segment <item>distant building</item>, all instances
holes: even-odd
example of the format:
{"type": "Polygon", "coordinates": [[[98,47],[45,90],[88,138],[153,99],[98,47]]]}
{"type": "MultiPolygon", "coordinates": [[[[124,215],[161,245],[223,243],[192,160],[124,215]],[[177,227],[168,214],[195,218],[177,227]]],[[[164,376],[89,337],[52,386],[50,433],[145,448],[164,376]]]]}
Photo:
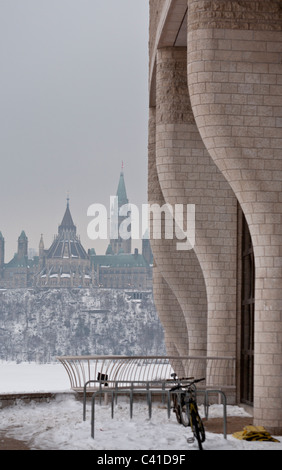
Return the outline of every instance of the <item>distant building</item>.
{"type": "MultiPolygon", "coordinates": [[[[131,238],[125,240],[120,236],[116,239],[111,239],[105,255],[97,255],[94,249],[86,251],[82,245],[72,218],[69,205],[69,199],[67,199],[67,206],[61,223],[58,228],[58,233],[55,237],[49,249],[45,249],[42,234],[39,243],[39,255],[29,259],[28,238],[23,230],[18,239],[18,249],[11,261],[5,264],[5,239],[0,231],[0,288],[24,288],[29,287],[52,288],[75,287],[87,287],[92,286],[108,288],[134,289],[141,290],[151,288],[152,282],[152,254],[149,239],[142,240],[142,255],[136,249],[133,255],[131,251],[131,238]]],[[[118,200],[118,209],[128,203],[124,178],[123,168],[120,175],[116,196],[118,200]]],[[[118,216],[118,227],[125,220],[127,216],[118,216]]]]}
{"type": "Polygon", "coordinates": [[[66,211],[58,230],[58,233],[49,249],[45,250],[42,234],[39,245],[39,256],[34,256],[32,260],[28,258],[28,238],[23,230],[18,239],[18,249],[11,261],[5,264],[4,260],[5,256],[5,239],[0,231],[0,288],[12,288],[41,287],[86,287],[92,285],[93,281],[89,256],[83,247],[78,236],[76,234],[76,229],[70,211],[68,199],[66,211]]]}
{"type": "Polygon", "coordinates": [[[116,196],[118,199],[118,228],[117,226],[118,238],[110,239],[110,244],[112,252],[108,254],[112,254],[117,255],[121,253],[131,253],[132,248],[131,237],[126,240],[120,236],[120,227],[123,222],[127,219],[127,216],[120,216],[120,208],[125,205],[129,204],[129,199],[128,201],[127,195],[124,177],[123,167],[122,165],[116,196]]]}
{"type": "Polygon", "coordinates": [[[52,244],[48,250],[44,250],[44,244],[42,235],[39,246],[39,271],[35,277],[35,284],[40,287],[87,287],[93,284],[93,280],[92,276],[89,256],[83,247],[76,233],[76,226],[74,225],[69,206],[69,200],[67,200],[67,207],[61,224],[58,229],[58,234],[54,239],[52,244]]]}
{"type": "Polygon", "coordinates": [[[116,254],[96,255],[91,251],[90,256],[92,265],[94,269],[96,277],[97,286],[101,287],[110,288],[135,289],[139,290],[151,288],[152,282],[151,267],[142,254],[139,254],[137,248],[134,254],[116,254]]]}
{"type": "MultiPolygon", "coordinates": [[[[95,274],[95,282],[97,286],[108,288],[136,289],[138,290],[147,289],[152,287],[152,253],[149,239],[142,239],[142,254],[136,248],[132,255],[132,242],[131,238],[124,240],[120,235],[120,226],[127,216],[118,216],[118,229],[119,237],[116,239],[111,239],[107,249],[105,255],[96,255],[94,248],[89,251],[91,261],[95,274]]],[[[120,175],[117,191],[116,195],[118,199],[118,210],[124,205],[129,203],[126,190],[123,168],[122,169],[120,175]]]]}
{"type": "Polygon", "coordinates": [[[0,231],[0,288],[14,288],[27,287],[33,284],[34,276],[35,273],[38,269],[38,256],[31,259],[28,258],[28,238],[23,230],[18,238],[18,249],[11,261],[5,264],[5,239],[0,231]]]}

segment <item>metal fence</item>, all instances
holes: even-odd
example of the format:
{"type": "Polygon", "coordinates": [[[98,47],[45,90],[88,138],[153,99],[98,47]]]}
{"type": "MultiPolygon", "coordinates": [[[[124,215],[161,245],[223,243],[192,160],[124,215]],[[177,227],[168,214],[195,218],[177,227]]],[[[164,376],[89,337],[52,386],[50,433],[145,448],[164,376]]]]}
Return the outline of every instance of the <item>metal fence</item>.
{"type": "MultiPolygon", "coordinates": [[[[137,381],[167,380],[171,378],[171,374],[175,373],[181,376],[198,378],[205,377],[205,388],[227,388],[234,389],[236,384],[236,362],[234,357],[223,357],[189,356],[184,357],[166,356],[64,356],[56,358],[62,363],[68,375],[70,382],[70,387],[75,391],[82,392],[86,382],[100,380],[102,376],[106,379],[122,383],[123,388],[126,381],[130,382],[137,381]]],[[[89,387],[93,389],[93,384],[89,383],[89,387]]]]}

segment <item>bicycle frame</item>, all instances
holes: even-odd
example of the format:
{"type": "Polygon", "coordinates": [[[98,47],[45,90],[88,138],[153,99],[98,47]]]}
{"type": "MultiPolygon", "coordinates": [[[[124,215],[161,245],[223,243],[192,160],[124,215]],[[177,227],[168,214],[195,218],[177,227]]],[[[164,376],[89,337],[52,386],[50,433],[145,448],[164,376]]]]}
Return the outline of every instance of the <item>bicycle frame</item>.
{"type": "MultiPolygon", "coordinates": [[[[190,425],[192,431],[194,435],[198,442],[199,449],[202,450],[202,443],[205,439],[205,433],[203,424],[200,416],[198,410],[196,395],[196,383],[206,379],[197,379],[199,380],[194,380],[186,385],[181,384],[181,381],[179,380],[177,385],[170,390],[170,391],[175,393],[174,401],[174,410],[176,414],[177,421],[186,427],[190,425]]],[[[187,439],[188,444],[192,439],[187,439]]]]}

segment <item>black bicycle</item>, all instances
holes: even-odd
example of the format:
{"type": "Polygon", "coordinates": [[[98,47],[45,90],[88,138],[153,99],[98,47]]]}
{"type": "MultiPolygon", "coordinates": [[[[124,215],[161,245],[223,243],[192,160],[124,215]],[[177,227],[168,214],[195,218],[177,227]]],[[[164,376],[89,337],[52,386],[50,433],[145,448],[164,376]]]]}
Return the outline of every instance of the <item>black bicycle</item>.
{"type": "MultiPolygon", "coordinates": [[[[170,392],[172,392],[173,410],[176,414],[177,421],[181,424],[186,427],[190,426],[192,431],[194,435],[194,438],[190,439],[188,437],[187,442],[192,442],[196,438],[199,446],[199,450],[203,450],[202,444],[205,440],[205,431],[203,423],[198,411],[196,392],[196,383],[203,381],[205,378],[194,380],[186,384],[182,384],[180,380],[187,380],[185,379],[178,379],[178,384],[170,389],[170,392]]],[[[176,381],[176,374],[172,374],[172,375],[176,381]]]]}

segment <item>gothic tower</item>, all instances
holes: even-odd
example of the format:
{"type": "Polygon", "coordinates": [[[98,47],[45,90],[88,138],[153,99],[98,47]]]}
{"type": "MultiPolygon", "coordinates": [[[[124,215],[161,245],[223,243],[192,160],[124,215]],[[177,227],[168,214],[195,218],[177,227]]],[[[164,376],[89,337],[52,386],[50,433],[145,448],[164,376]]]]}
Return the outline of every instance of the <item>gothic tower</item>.
{"type": "Polygon", "coordinates": [[[27,257],[28,253],[28,239],[24,231],[22,231],[18,239],[18,259],[23,259],[21,258],[27,257]]]}
{"type": "MultiPolygon", "coordinates": [[[[120,208],[125,205],[129,203],[126,190],[124,177],[123,164],[122,165],[116,196],[118,199],[118,204],[116,209],[118,210],[118,218],[117,216],[118,224],[118,238],[112,238],[110,241],[110,246],[111,244],[113,254],[125,253],[126,254],[131,254],[131,236],[127,239],[123,236],[121,236],[120,231],[121,225],[122,223],[126,224],[130,216],[130,212],[125,215],[120,215],[120,208]]],[[[127,230],[130,231],[130,224],[127,230]]]]}

